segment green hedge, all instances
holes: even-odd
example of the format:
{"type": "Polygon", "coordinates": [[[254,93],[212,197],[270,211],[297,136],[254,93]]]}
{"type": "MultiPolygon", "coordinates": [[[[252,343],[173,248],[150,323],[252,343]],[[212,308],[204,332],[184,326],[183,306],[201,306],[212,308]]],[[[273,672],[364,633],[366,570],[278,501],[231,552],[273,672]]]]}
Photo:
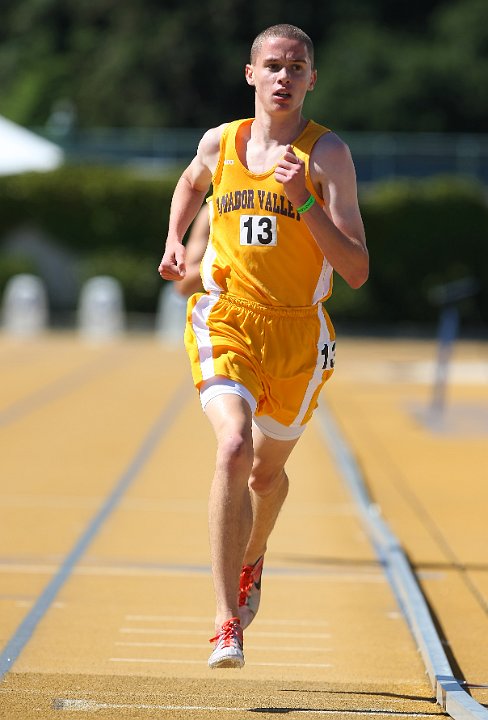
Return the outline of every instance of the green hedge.
{"type": "Polygon", "coordinates": [[[379,187],[365,203],[365,220],[368,234],[372,239],[373,260],[371,282],[376,302],[383,310],[386,320],[396,320],[404,316],[414,321],[422,321],[433,316],[432,306],[427,302],[432,287],[468,276],[477,279],[480,289],[477,305],[466,303],[465,310],[470,306],[472,318],[476,320],[476,308],[484,310],[484,319],[488,321],[488,206],[483,187],[468,181],[450,178],[439,179],[419,182],[401,182],[379,187]]]}
{"type": "MultiPolygon", "coordinates": [[[[161,282],[156,270],[164,244],[171,197],[177,177],[145,178],[133,172],[116,168],[87,166],[79,167],[67,166],[50,173],[36,173],[0,178],[0,241],[20,227],[36,228],[73,254],[77,259],[75,272],[80,284],[91,275],[110,274],[122,283],[127,310],[137,312],[155,312],[161,282]]],[[[4,286],[14,259],[3,252],[0,244],[0,293],[4,286]]],[[[56,311],[55,293],[51,292],[53,306],[56,311]]]]}
{"type": "Polygon", "coordinates": [[[37,226],[67,247],[83,253],[110,249],[153,254],[159,239],[161,247],[165,233],[171,196],[177,177],[144,179],[128,171],[114,168],[78,167],[66,166],[61,169],[50,173],[30,173],[0,179],[0,238],[18,225],[28,224],[37,226]]]}
{"type": "MultiPolygon", "coordinates": [[[[439,310],[429,302],[429,293],[434,286],[467,276],[475,277],[481,289],[475,299],[462,305],[467,323],[479,325],[488,321],[488,207],[483,186],[457,178],[435,178],[420,181],[393,181],[377,185],[361,193],[361,205],[371,258],[371,272],[368,284],[354,292],[337,276],[334,293],[329,303],[331,315],[336,319],[357,321],[366,324],[435,322],[439,310]]],[[[161,284],[155,271],[163,246],[171,197],[177,176],[145,179],[132,172],[115,168],[67,167],[48,174],[30,174],[0,178],[0,241],[19,226],[36,226],[79,258],[79,280],[94,274],[111,274],[122,282],[128,310],[151,312],[155,310],[161,284]]],[[[7,257],[0,246],[0,289],[15,267],[28,265],[29,259],[7,257]]]]}
{"type": "Polygon", "coordinates": [[[440,310],[430,301],[431,291],[437,286],[467,277],[474,278],[480,289],[475,297],[460,304],[463,320],[468,324],[479,326],[488,322],[488,202],[483,187],[471,181],[449,177],[438,177],[421,181],[399,180],[379,184],[362,193],[361,206],[370,254],[370,279],[359,291],[351,291],[340,278],[336,278],[335,291],[330,302],[330,313],[341,319],[363,320],[373,324],[411,323],[420,324],[436,322],[440,310]]]}

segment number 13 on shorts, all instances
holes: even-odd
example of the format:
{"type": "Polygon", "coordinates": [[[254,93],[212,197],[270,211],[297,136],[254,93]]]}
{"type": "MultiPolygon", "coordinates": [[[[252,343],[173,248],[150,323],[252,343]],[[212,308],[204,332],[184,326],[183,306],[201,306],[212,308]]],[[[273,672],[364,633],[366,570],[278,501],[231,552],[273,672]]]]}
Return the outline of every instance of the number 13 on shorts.
{"type": "Polygon", "coordinates": [[[276,216],[246,215],[240,215],[240,245],[251,246],[277,246],[277,231],[276,216]]]}
{"type": "Polygon", "coordinates": [[[335,365],[335,358],[336,344],[334,340],[333,342],[329,343],[325,343],[321,353],[324,357],[323,365],[322,370],[332,370],[335,365]]]}

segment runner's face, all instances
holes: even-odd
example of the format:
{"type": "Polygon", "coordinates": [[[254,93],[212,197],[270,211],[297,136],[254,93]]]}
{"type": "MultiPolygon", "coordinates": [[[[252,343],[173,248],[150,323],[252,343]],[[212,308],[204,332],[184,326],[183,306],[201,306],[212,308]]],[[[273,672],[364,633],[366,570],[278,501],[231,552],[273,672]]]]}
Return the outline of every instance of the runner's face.
{"type": "Polygon", "coordinates": [[[292,40],[284,38],[270,38],[264,41],[253,63],[246,66],[246,80],[250,85],[255,87],[257,100],[270,112],[284,112],[301,108],[307,91],[312,90],[316,80],[316,71],[312,70],[309,56],[305,44],[297,40],[292,40]]]}

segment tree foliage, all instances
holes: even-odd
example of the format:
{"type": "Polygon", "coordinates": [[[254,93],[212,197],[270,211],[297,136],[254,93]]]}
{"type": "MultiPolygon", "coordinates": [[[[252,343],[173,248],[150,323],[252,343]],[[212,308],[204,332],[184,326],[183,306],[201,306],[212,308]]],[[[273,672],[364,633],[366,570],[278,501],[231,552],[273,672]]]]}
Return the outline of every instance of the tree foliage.
{"type": "Polygon", "coordinates": [[[284,0],[277,6],[255,0],[99,0],[2,0],[2,22],[0,26],[0,66],[1,112],[21,124],[44,126],[59,103],[71,103],[79,126],[209,127],[231,118],[252,114],[252,95],[242,76],[252,38],[266,26],[279,22],[291,22],[305,29],[315,41],[319,81],[306,110],[318,120],[345,130],[386,130],[485,131],[488,114],[488,3],[484,0],[335,0],[300,3],[284,0]]]}

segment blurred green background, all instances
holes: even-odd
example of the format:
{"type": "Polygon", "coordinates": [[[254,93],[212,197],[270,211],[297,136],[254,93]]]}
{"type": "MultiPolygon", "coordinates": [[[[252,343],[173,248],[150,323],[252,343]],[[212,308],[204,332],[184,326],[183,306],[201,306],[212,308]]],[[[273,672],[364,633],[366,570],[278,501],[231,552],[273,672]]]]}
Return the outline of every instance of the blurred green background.
{"type": "Polygon", "coordinates": [[[463,329],[483,334],[488,320],[488,134],[488,3],[484,0],[332,0],[269,4],[252,0],[162,1],[150,0],[3,0],[0,30],[0,114],[59,144],[65,152],[65,165],[49,173],[25,173],[0,177],[0,293],[11,275],[20,271],[35,272],[46,279],[54,316],[70,318],[83,280],[95,274],[110,274],[121,281],[129,313],[154,315],[161,286],[156,270],[163,248],[170,196],[179,172],[195,151],[198,138],[206,128],[253,112],[252,90],[244,83],[243,71],[254,36],[267,26],[281,21],[297,24],[310,34],[315,43],[318,84],[304,106],[307,115],[337,131],[350,145],[357,168],[361,204],[371,256],[371,278],[361,291],[350,291],[339,278],[329,307],[334,319],[357,327],[434,328],[439,309],[429,301],[435,286],[465,277],[475,278],[480,292],[462,304],[463,329]]]}

